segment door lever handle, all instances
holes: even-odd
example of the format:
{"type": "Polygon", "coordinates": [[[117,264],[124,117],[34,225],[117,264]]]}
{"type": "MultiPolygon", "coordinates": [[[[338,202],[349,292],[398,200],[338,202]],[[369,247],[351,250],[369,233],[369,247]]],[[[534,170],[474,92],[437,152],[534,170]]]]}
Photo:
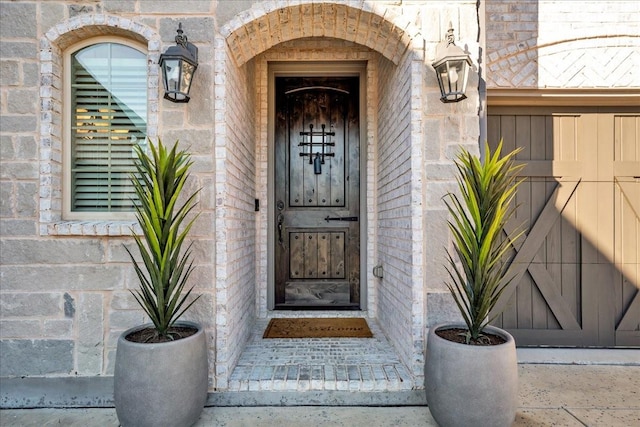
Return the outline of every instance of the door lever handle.
{"type": "Polygon", "coordinates": [[[328,222],[331,221],[350,221],[354,222],[359,220],[358,216],[342,217],[332,217],[328,216],[323,219],[328,222]]]}
{"type": "Polygon", "coordinates": [[[283,235],[283,230],[284,226],[283,224],[284,220],[284,216],[283,214],[279,214],[277,220],[278,237],[278,241],[281,246],[284,246],[283,235]]]}

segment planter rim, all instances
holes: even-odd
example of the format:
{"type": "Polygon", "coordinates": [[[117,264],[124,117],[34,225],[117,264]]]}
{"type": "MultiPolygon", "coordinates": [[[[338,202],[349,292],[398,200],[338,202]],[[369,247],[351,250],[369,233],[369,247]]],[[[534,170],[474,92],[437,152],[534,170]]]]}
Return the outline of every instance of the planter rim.
{"type": "Polygon", "coordinates": [[[198,336],[204,333],[204,328],[199,323],[191,321],[176,321],[173,326],[185,326],[197,329],[196,333],[188,337],[173,341],[158,343],[139,343],[127,340],[125,337],[131,333],[150,327],[153,328],[153,323],[147,323],[129,328],[120,334],[118,341],[130,346],[138,346],[151,349],[155,346],[165,346],[180,345],[192,340],[198,339],[198,336]]]}
{"type": "MultiPolygon", "coordinates": [[[[488,325],[482,330],[500,336],[506,340],[506,342],[501,344],[481,346],[471,345],[450,341],[434,334],[437,330],[459,328],[468,330],[467,324],[456,322],[448,322],[446,323],[442,323],[435,325],[429,329],[428,335],[433,336],[437,336],[437,338],[453,346],[461,346],[476,349],[480,351],[488,351],[492,349],[510,345],[515,345],[515,340],[511,334],[505,330],[494,326],[488,325]]],[[[427,341],[427,347],[428,345],[428,339],[427,341]]]]}

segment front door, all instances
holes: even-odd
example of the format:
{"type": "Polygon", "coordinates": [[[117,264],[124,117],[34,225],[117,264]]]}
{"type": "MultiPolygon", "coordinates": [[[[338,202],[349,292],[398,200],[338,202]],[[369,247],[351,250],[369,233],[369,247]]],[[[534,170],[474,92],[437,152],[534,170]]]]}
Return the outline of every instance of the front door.
{"type": "Polygon", "coordinates": [[[275,160],[275,309],[360,309],[360,208],[359,77],[275,77],[275,127],[274,138],[275,160]]]}

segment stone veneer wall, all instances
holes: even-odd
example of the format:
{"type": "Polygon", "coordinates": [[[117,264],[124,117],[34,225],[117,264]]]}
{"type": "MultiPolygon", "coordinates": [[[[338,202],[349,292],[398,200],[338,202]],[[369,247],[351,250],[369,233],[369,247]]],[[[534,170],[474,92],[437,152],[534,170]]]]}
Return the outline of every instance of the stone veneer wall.
{"type": "MultiPolygon", "coordinates": [[[[182,19],[190,41],[210,51],[202,55],[193,90],[197,94],[189,104],[179,106],[160,99],[157,61],[161,51],[173,44],[177,22],[174,14],[168,17],[163,5],[155,2],[121,2],[106,1],[80,5],[70,1],[24,2],[2,2],[0,84],[2,94],[0,135],[2,147],[0,229],[2,237],[0,311],[0,376],[96,376],[112,374],[117,336],[124,330],[143,322],[145,317],[128,291],[139,285],[122,244],[132,244],[129,237],[132,220],[114,221],[64,221],[61,212],[63,109],[62,59],[64,51],[76,42],[94,37],[112,36],[134,40],[146,48],[149,58],[148,79],[148,135],[153,139],[160,137],[167,143],[177,139],[192,152],[195,165],[190,187],[211,189],[214,182],[213,89],[211,67],[213,60],[213,19],[209,16],[182,19]]],[[[185,318],[200,321],[214,338],[214,224],[215,197],[203,190],[199,198],[200,216],[193,230],[196,270],[192,276],[192,282],[202,297],[185,318]]],[[[193,2],[180,7],[184,14],[209,13],[209,5],[202,10],[203,2],[193,2]]]]}
{"type": "Polygon", "coordinates": [[[61,52],[74,41],[105,34],[131,38],[146,46],[149,56],[149,135],[168,141],[179,139],[191,149],[195,161],[192,188],[204,188],[199,197],[199,218],[194,229],[197,268],[193,277],[202,298],[187,317],[205,324],[210,337],[211,389],[223,389],[256,315],[267,316],[266,303],[267,156],[266,131],[266,60],[367,60],[366,194],[368,219],[367,258],[367,315],[377,318],[414,374],[420,377],[427,311],[429,283],[438,281],[440,259],[448,234],[429,235],[430,230],[441,229],[442,216],[432,215],[452,175],[444,174],[457,145],[477,139],[477,95],[471,83],[471,102],[446,107],[438,101],[436,81],[429,64],[450,20],[475,57],[477,25],[476,0],[453,0],[444,4],[435,2],[355,1],[316,2],[295,0],[218,2],[201,0],[172,2],[101,0],[80,4],[72,0],[21,2],[1,1],[2,57],[0,63],[1,118],[0,231],[2,241],[0,305],[0,376],[92,376],[111,375],[116,338],[121,331],[144,320],[128,291],[138,283],[121,244],[131,244],[129,221],[63,222],[61,215],[60,194],[62,119],[61,52]],[[201,52],[190,104],[173,104],[161,99],[157,62],[160,53],[173,43],[178,21],[201,52]],[[381,261],[386,271],[383,281],[372,277],[371,267],[381,261]],[[253,212],[254,197],[262,201],[261,211],[253,212]]]}

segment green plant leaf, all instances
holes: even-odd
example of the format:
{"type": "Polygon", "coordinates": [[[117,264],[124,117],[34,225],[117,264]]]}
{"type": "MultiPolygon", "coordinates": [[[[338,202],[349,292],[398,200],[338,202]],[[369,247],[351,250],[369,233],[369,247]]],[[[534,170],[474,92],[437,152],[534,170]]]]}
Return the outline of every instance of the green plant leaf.
{"type": "Polygon", "coordinates": [[[182,246],[197,217],[197,213],[185,224],[187,217],[191,216],[196,204],[196,198],[199,190],[187,196],[183,203],[182,191],[189,176],[189,170],[192,164],[189,154],[185,151],[178,151],[178,141],[168,150],[159,139],[157,146],[151,143],[149,153],[145,152],[139,145],[134,148],[138,159],[135,172],[131,178],[138,199],[136,206],[136,217],[142,230],[142,236],[134,235],[134,240],[139,251],[142,261],[138,262],[126,246],[140,284],[140,289],[132,291],[133,296],[151,320],[160,336],[166,336],[169,328],[198,300],[199,296],[186,303],[193,290],[193,286],[185,291],[186,284],[194,268],[191,258],[191,245],[182,252],[182,246]]]}
{"type": "Polygon", "coordinates": [[[517,187],[523,181],[516,178],[524,166],[515,164],[516,150],[502,156],[502,139],[492,153],[489,146],[485,143],[485,157],[480,159],[464,149],[456,159],[458,194],[449,193],[443,198],[450,215],[449,227],[453,240],[453,254],[449,254],[447,270],[450,279],[446,284],[469,330],[470,339],[477,340],[481,335],[483,329],[495,316],[490,317],[500,297],[512,280],[507,278],[510,274],[510,265],[512,260],[506,258],[513,241],[521,237],[521,231],[505,237],[503,231],[505,223],[514,215],[515,209],[513,205],[517,187]]]}

